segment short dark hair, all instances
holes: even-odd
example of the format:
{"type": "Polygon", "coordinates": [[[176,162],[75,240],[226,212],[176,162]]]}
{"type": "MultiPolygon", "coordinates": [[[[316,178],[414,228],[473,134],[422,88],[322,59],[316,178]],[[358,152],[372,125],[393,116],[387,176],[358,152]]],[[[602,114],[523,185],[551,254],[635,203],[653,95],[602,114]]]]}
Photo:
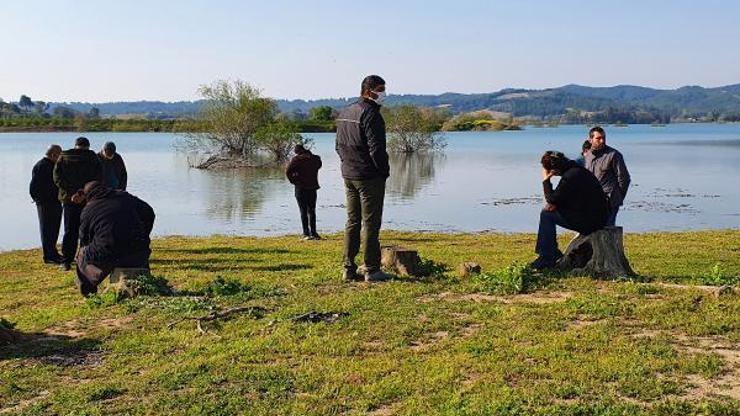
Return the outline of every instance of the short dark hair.
{"type": "Polygon", "coordinates": [[[379,86],[387,84],[384,79],[377,75],[369,75],[363,79],[361,86],[361,95],[369,91],[372,91],[379,86]]]}
{"type": "Polygon", "coordinates": [[[78,137],[75,141],[75,146],[86,147],[90,147],[90,144],[89,140],[85,137],[78,137]]]}
{"type": "Polygon", "coordinates": [[[293,150],[296,155],[302,154],[308,151],[307,150],[302,144],[297,144],[294,146],[294,150],[293,150]]]}
{"type": "Polygon", "coordinates": [[[570,161],[562,152],[556,151],[551,150],[544,153],[541,159],[541,163],[543,167],[549,171],[553,170],[561,172],[565,170],[564,169],[570,161]]]}
{"type": "Polygon", "coordinates": [[[592,146],[590,141],[589,140],[585,140],[582,145],[582,151],[585,151],[591,149],[592,146]]]}
{"type": "Polygon", "coordinates": [[[116,152],[116,146],[114,142],[109,142],[111,141],[107,142],[103,145],[103,149],[104,151],[108,151],[114,153],[116,152]]]}
{"type": "Polygon", "coordinates": [[[605,139],[606,137],[606,133],[604,129],[600,126],[593,126],[589,131],[589,138],[591,138],[592,137],[594,132],[597,132],[601,134],[605,139]]]}

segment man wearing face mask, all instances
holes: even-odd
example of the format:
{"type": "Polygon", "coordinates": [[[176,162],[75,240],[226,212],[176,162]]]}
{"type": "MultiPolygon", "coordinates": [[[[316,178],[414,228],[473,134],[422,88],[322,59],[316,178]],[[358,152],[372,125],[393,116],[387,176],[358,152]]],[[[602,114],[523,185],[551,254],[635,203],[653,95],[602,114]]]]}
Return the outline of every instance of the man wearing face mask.
{"type": "Polygon", "coordinates": [[[386,148],[386,132],[384,120],[380,112],[380,108],[386,96],[385,82],[380,76],[370,75],[363,80],[361,86],[361,96],[359,100],[342,111],[336,120],[337,128],[336,149],[341,161],[341,170],[345,185],[347,216],[344,241],[343,265],[344,267],[343,280],[348,281],[364,280],[369,282],[386,280],[390,277],[380,270],[381,254],[379,236],[382,217],[386,180],[389,176],[389,163],[386,148]],[[355,258],[359,252],[361,235],[365,248],[362,274],[358,274],[355,258]]]}

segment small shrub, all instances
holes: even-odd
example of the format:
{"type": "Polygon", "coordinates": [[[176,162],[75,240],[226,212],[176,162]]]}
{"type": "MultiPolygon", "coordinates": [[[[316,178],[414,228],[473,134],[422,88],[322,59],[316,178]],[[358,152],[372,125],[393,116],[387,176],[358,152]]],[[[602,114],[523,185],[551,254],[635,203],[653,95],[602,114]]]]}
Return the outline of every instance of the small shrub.
{"type": "Polygon", "coordinates": [[[86,305],[88,309],[96,309],[111,306],[117,304],[121,300],[118,295],[117,291],[108,291],[100,294],[96,294],[91,296],[86,299],[86,305]]]}
{"type": "Polygon", "coordinates": [[[421,258],[418,265],[417,270],[417,275],[421,277],[442,277],[449,269],[446,264],[436,262],[430,259],[421,258]]]}
{"type": "Polygon", "coordinates": [[[725,271],[718,262],[710,270],[709,274],[702,279],[703,283],[719,286],[728,285],[732,286],[740,284],[740,276],[731,276],[727,275],[725,271]]]}
{"type": "Polygon", "coordinates": [[[9,321],[4,318],[0,318],[0,330],[11,330],[15,328],[15,324],[9,321]]]}
{"type": "Polygon", "coordinates": [[[532,288],[535,284],[535,277],[530,267],[526,265],[522,265],[514,262],[513,264],[505,268],[492,272],[479,274],[474,276],[474,281],[478,290],[488,293],[501,295],[523,293],[532,288]]]}
{"type": "Polygon", "coordinates": [[[252,291],[252,286],[233,279],[225,279],[219,276],[210,282],[203,288],[202,293],[207,296],[232,296],[241,293],[252,291]]]}
{"type": "Polygon", "coordinates": [[[135,286],[136,293],[141,296],[169,296],[173,294],[172,288],[166,278],[159,276],[155,276],[148,274],[143,274],[128,282],[133,286],[135,286]]]}

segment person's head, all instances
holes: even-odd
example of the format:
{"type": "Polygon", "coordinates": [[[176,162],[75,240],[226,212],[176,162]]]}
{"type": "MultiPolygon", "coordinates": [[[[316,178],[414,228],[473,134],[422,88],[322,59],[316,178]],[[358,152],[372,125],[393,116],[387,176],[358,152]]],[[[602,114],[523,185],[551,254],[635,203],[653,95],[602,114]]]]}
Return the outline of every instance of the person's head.
{"type": "Polygon", "coordinates": [[[83,194],[86,200],[89,201],[107,196],[111,191],[105,184],[99,181],[90,181],[85,184],[83,188],[83,194]]]}
{"type": "Polygon", "coordinates": [[[382,104],[386,96],[386,84],[384,79],[377,75],[369,75],[363,79],[361,86],[361,96],[371,100],[378,104],[382,104]]]}
{"type": "Polygon", "coordinates": [[[45,156],[53,162],[57,161],[62,151],[62,147],[56,144],[53,144],[48,147],[46,151],[45,156]]]}
{"type": "Polygon", "coordinates": [[[75,148],[78,149],[89,149],[90,145],[90,144],[89,140],[85,137],[78,137],[75,141],[75,148]]]}
{"type": "Polygon", "coordinates": [[[590,140],[585,140],[582,145],[582,150],[581,154],[584,155],[588,152],[589,152],[592,146],[590,140]]]}
{"type": "Polygon", "coordinates": [[[599,126],[594,126],[589,131],[589,140],[591,144],[591,150],[599,150],[603,148],[606,144],[606,134],[604,129],[599,126]]]}
{"type": "Polygon", "coordinates": [[[548,151],[544,153],[541,159],[541,163],[544,169],[550,172],[553,172],[554,175],[559,175],[563,173],[567,167],[570,161],[562,152],[556,151],[548,151]]]}
{"type": "Polygon", "coordinates": [[[302,144],[299,144],[295,145],[293,150],[296,155],[298,155],[306,153],[308,151],[302,144]]]}
{"type": "Polygon", "coordinates": [[[103,156],[107,159],[112,159],[115,155],[116,151],[116,147],[115,143],[108,141],[110,142],[106,142],[103,146],[102,151],[103,156]]]}

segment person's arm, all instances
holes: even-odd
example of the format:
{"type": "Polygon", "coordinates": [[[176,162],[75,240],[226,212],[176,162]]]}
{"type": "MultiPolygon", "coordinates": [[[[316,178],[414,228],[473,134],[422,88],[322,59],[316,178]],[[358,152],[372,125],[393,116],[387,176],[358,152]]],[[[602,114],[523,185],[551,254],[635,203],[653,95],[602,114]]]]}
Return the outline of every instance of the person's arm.
{"type": "Polygon", "coordinates": [[[54,167],[53,176],[54,182],[57,186],[59,188],[63,190],[70,196],[75,193],[78,189],[71,189],[74,187],[66,180],[66,176],[64,168],[66,164],[64,156],[60,156],[59,160],[57,162],[54,167]]]}
{"type": "Polygon", "coordinates": [[[295,176],[297,167],[297,163],[294,157],[289,163],[286,169],[286,177],[289,181],[291,183],[295,183],[295,176]]]}
{"type": "Polygon", "coordinates": [[[363,127],[367,140],[370,156],[376,168],[385,179],[390,175],[389,159],[386,149],[386,137],[385,124],[381,114],[376,110],[369,111],[363,127]]]}
{"type": "Polygon", "coordinates": [[[92,242],[92,234],[90,217],[89,212],[86,208],[83,209],[80,219],[79,235],[80,243],[80,247],[87,246],[92,242]]]}
{"type": "Polygon", "coordinates": [[[32,176],[31,181],[29,187],[29,192],[32,199],[37,202],[41,199],[39,179],[40,174],[39,172],[39,168],[38,164],[33,167],[32,172],[32,176]]]}
{"type": "Polygon", "coordinates": [[[120,155],[117,154],[118,157],[120,161],[120,171],[119,186],[121,190],[125,191],[127,188],[127,171],[125,163],[123,159],[120,155]]]}
{"type": "Polygon", "coordinates": [[[149,204],[142,200],[136,197],[132,196],[135,201],[135,208],[138,216],[141,220],[147,234],[150,234],[153,228],[155,218],[155,214],[153,208],[149,204]]]}
{"type": "Polygon", "coordinates": [[[561,177],[557,187],[554,190],[550,178],[545,179],[543,182],[544,195],[547,202],[549,204],[557,206],[561,205],[562,203],[570,197],[570,187],[568,182],[566,178],[561,177]]]}
{"type": "Polygon", "coordinates": [[[103,173],[102,162],[101,162],[99,157],[93,152],[92,152],[94,156],[92,159],[93,163],[93,169],[95,180],[105,183],[105,179],[103,173]]]}
{"type": "Polygon", "coordinates": [[[628,171],[622,155],[620,153],[616,153],[613,159],[613,167],[615,171],[617,178],[618,183],[621,193],[623,199],[626,197],[629,186],[631,182],[631,177],[628,171]]]}

